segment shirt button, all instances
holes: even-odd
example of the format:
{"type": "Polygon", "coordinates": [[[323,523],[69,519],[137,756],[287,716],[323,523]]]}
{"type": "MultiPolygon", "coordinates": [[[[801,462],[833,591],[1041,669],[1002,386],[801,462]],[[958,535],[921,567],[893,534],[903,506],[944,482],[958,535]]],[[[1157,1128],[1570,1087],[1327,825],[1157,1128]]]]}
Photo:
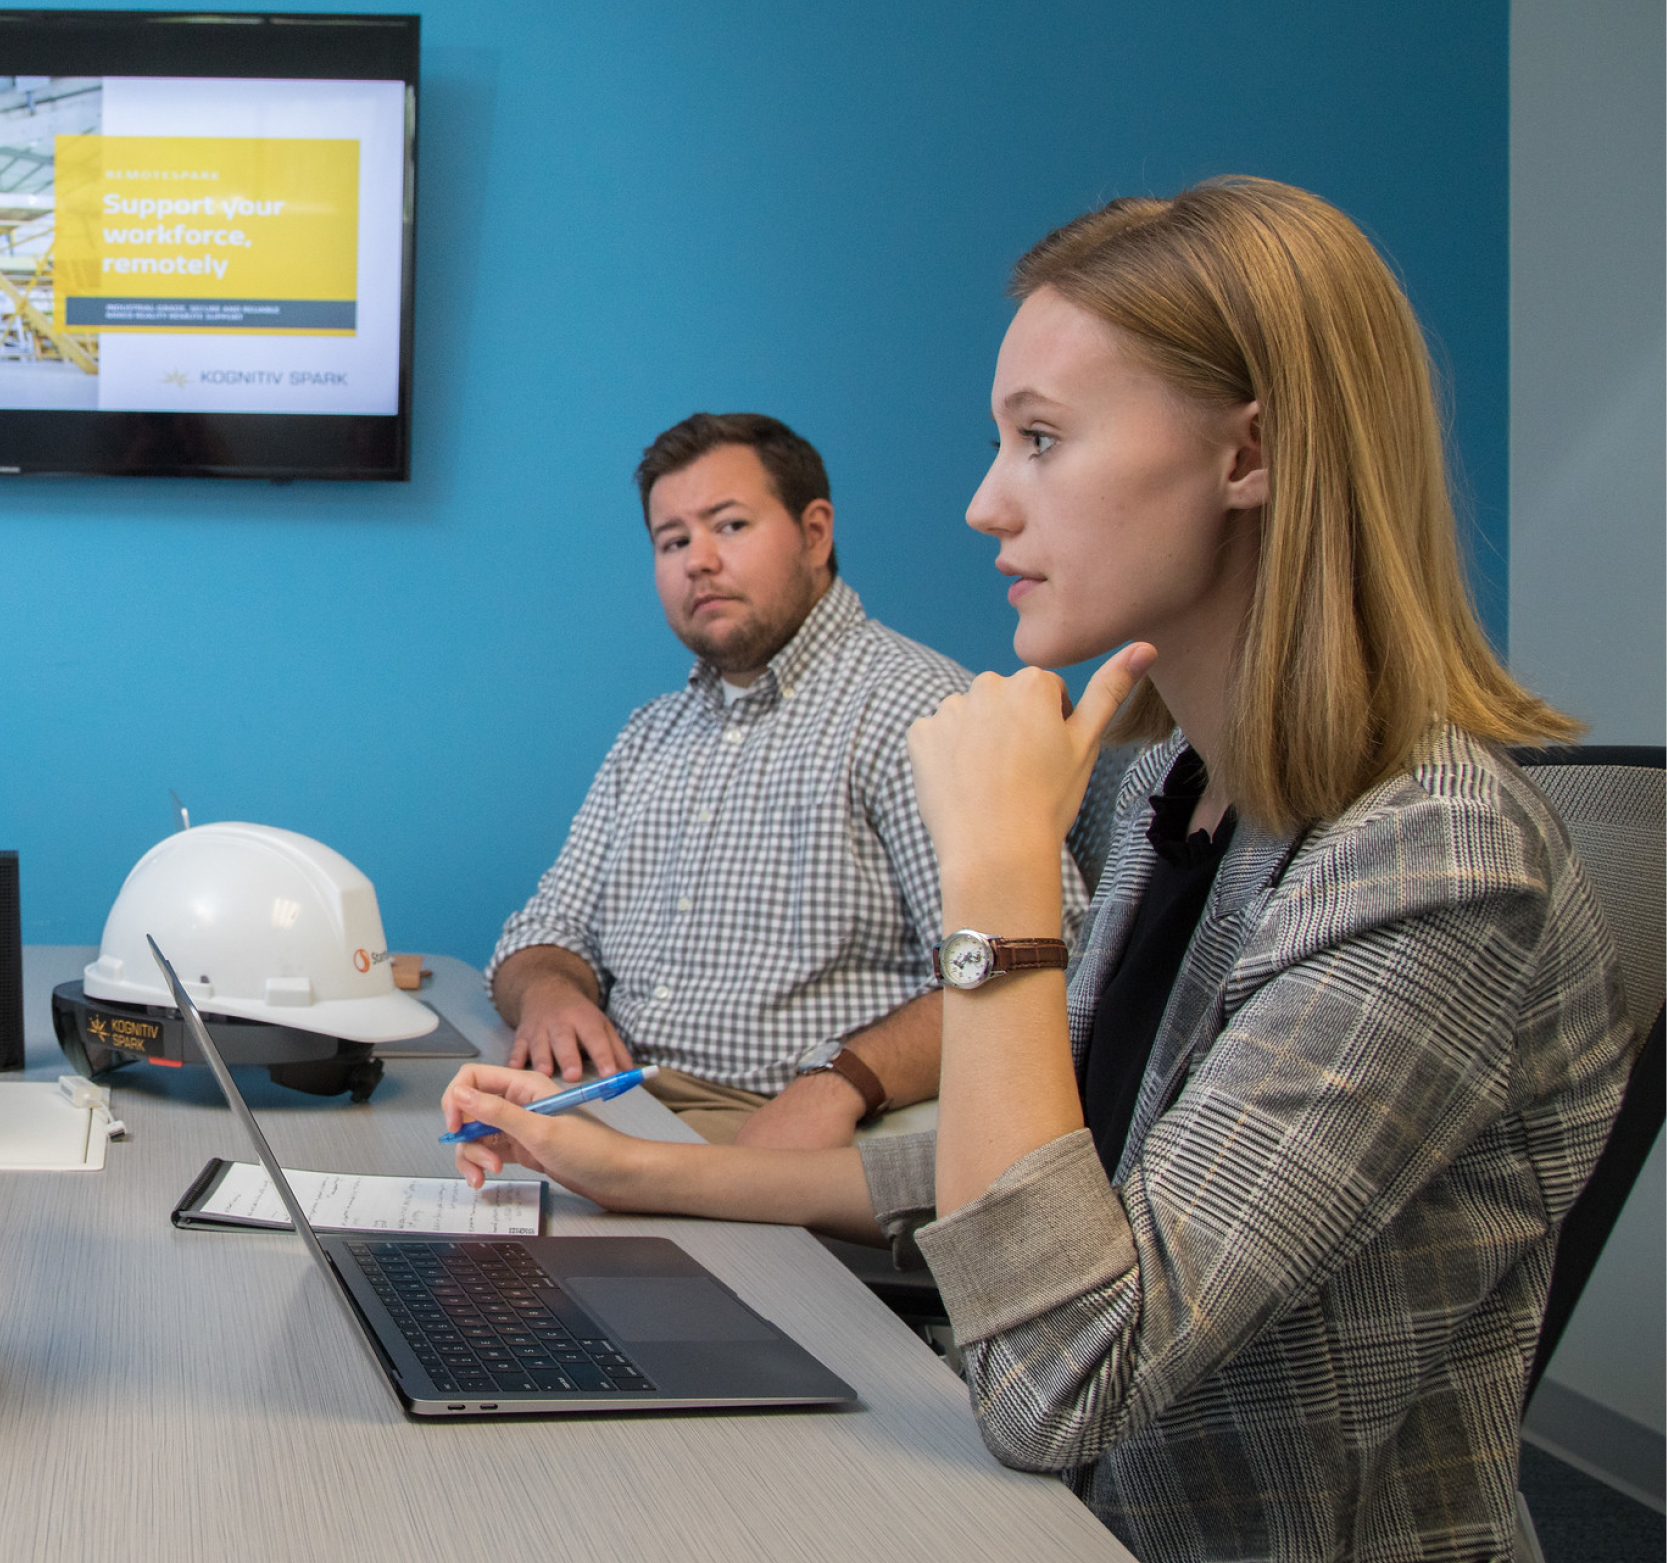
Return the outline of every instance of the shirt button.
{"type": "Polygon", "coordinates": [[[731,744],[737,744],[741,742],[743,735],[741,730],[737,727],[732,727],[725,730],[723,736],[725,741],[731,744]]]}
{"type": "Polygon", "coordinates": [[[783,700],[790,700],[794,698],[796,691],[794,686],[788,685],[782,689],[781,693],[783,700]]]}
{"type": "Polygon", "coordinates": [[[657,985],[653,990],[653,997],[662,1000],[670,997],[670,990],[668,986],[662,983],[657,985]]]}
{"type": "Polygon", "coordinates": [[[701,807],[697,812],[696,817],[699,822],[705,824],[711,822],[713,817],[713,811],[707,807],[701,807]]]}
{"type": "Polygon", "coordinates": [[[692,910],[692,899],[687,896],[682,896],[676,902],[677,910],[681,912],[686,912],[692,910]]]}

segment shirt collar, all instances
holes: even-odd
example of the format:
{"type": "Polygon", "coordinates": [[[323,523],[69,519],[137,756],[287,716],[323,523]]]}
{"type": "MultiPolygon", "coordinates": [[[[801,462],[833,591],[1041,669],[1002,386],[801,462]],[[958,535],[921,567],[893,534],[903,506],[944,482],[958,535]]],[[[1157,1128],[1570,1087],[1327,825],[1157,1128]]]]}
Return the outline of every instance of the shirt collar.
{"type": "Polygon", "coordinates": [[[1169,769],[1159,793],[1151,795],[1152,817],[1146,836],[1159,857],[1172,866],[1191,869],[1220,861],[1231,843],[1237,818],[1235,809],[1228,807],[1214,832],[1202,830],[1190,833],[1188,828],[1194,808],[1206,789],[1208,777],[1201,759],[1190,745],[1183,749],[1169,769]]]}
{"type": "MultiPolygon", "coordinates": [[[[866,619],[858,594],[837,575],[788,643],[771,660],[753,690],[773,681],[774,690],[785,696],[795,689],[819,659],[866,619]]],[[[706,658],[698,658],[688,677],[689,688],[704,691],[713,699],[722,703],[721,676],[706,658]]]]}

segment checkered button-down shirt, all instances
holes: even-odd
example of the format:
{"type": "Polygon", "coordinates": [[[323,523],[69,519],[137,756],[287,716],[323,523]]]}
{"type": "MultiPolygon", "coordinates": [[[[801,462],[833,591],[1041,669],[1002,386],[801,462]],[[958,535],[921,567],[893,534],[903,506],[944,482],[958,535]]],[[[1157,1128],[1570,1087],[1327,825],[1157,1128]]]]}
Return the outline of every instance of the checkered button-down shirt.
{"type": "MultiPolygon", "coordinates": [[[[684,690],[664,695],[635,712],[604,761],[556,862],[524,910],[509,918],[486,975],[520,948],[555,944],[580,954],[600,977],[607,1013],[638,1059],[770,1095],[789,1084],[802,1051],[872,1025],[931,986],[930,950],[940,931],[936,858],[916,805],[904,739],[910,723],[971,682],[960,665],[867,619],[855,591],[837,578],[795,635],[743,697],[726,708],[718,672],[698,661],[684,690]]],[[[1086,901],[1073,872],[1066,887],[1073,932],[1086,901]]]]}

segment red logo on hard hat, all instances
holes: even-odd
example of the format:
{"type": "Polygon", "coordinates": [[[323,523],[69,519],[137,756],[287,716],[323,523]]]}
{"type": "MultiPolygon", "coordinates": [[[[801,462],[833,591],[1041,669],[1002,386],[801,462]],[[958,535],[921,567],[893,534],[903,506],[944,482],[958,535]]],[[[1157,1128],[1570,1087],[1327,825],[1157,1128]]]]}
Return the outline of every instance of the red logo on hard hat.
{"type": "Polygon", "coordinates": [[[353,963],[358,971],[366,974],[371,968],[372,960],[368,950],[361,948],[354,952],[353,963]]]}

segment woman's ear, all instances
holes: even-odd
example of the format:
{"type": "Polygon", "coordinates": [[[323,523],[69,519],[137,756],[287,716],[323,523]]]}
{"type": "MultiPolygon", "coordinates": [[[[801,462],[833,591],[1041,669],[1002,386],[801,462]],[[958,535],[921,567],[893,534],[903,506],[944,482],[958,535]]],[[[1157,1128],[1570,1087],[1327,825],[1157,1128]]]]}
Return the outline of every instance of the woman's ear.
{"type": "Polygon", "coordinates": [[[1232,464],[1228,473],[1227,498],[1229,509],[1250,510],[1264,506],[1268,497],[1267,473],[1262,445],[1259,402],[1250,402],[1233,409],[1229,416],[1228,435],[1232,448],[1232,464]]]}

